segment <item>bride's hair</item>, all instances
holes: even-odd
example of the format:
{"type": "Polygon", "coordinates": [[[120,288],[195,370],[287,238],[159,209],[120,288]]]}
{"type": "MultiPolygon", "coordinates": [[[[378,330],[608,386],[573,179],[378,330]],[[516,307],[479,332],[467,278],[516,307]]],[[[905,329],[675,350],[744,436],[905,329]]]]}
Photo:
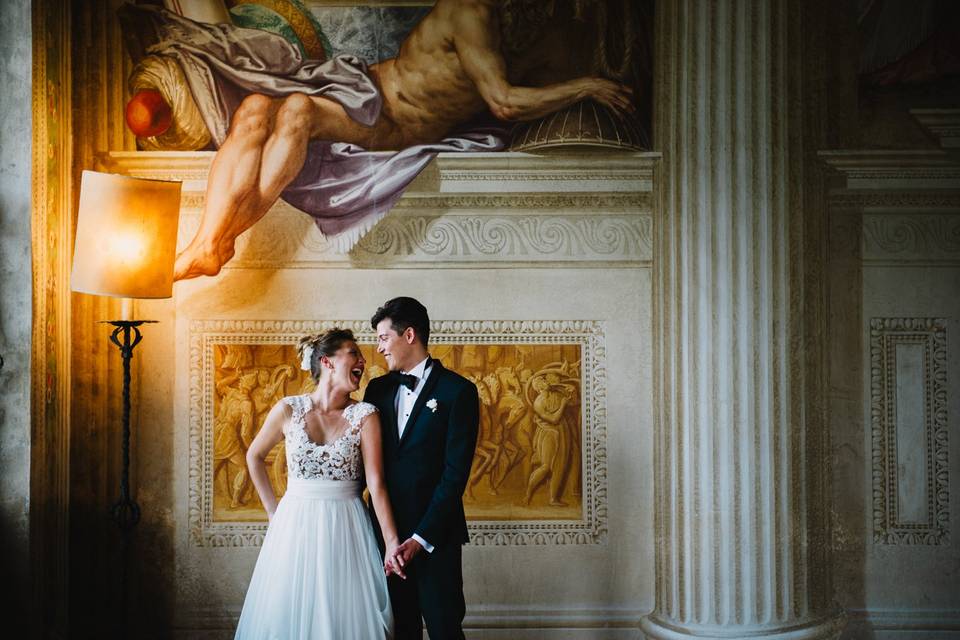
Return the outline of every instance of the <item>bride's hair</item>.
{"type": "Polygon", "coordinates": [[[309,349],[309,369],[311,376],[315,382],[319,380],[321,371],[320,366],[320,360],[322,356],[333,356],[346,341],[356,341],[352,330],[334,327],[321,334],[309,335],[301,338],[297,347],[298,355],[304,369],[308,369],[304,361],[309,349]]]}

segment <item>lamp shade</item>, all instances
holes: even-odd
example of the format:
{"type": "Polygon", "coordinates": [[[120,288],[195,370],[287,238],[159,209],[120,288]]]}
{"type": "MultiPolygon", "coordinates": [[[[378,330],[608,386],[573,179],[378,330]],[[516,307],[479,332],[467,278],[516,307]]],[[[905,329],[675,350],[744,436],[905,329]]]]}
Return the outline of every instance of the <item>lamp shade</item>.
{"type": "Polygon", "coordinates": [[[172,295],[173,272],[179,216],[181,183],[137,178],[83,170],[71,286],[74,291],[102,295],[133,298],[166,298],[172,295]]]}

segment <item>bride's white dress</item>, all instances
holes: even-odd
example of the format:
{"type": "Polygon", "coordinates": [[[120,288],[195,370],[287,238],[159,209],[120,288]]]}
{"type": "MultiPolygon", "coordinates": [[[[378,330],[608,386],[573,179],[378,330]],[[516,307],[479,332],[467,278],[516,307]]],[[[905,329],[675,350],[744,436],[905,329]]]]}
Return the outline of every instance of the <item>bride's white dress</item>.
{"type": "Polygon", "coordinates": [[[304,428],[304,415],[312,406],[309,395],[284,398],[292,409],[292,417],[284,426],[288,472],[288,486],[270,523],[249,585],[235,638],[239,639],[276,640],[310,639],[314,640],[379,639],[392,637],[393,618],[382,564],[369,517],[361,498],[363,465],[360,449],[361,420],[377,409],[369,403],[358,403],[347,407],[343,414],[350,426],[342,437],[324,446],[311,442],[304,428]]]}

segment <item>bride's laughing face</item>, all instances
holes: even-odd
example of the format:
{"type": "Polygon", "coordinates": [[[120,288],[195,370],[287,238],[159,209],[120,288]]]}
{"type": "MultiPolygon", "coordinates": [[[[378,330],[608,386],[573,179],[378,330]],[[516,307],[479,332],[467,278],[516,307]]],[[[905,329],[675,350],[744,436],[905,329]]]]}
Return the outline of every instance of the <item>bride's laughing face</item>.
{"type": "Polygon", "coordinates": [[[328,359],[329,363],[333,368],[329,373],[335,386],[347,389],[352,392],[358,389],[366,363],[356,343],[352,341],[345,341],[334,355],[328,359]]]}

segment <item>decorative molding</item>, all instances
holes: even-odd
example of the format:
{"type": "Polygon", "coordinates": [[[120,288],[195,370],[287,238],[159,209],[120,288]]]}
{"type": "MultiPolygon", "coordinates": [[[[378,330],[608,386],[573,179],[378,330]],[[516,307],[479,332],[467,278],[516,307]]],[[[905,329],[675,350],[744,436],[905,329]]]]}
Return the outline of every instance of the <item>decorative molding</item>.
{"type": "Polygon", "coordinates": [[[183,191],[191,190],[203,192],[210,165],[215,155],[214,151],[171,151],[157,152],[135,151],[104,151],[96,154],[97,169],[137,177],[164,180],[184,180],[183,191]],[[188,183],[192,181],[204,183],[200,185],[188,183]]]}
{"type": "Polygon", "coordinates": [[[829,150],[817,152],[822,161],[845,177],[849,186],[854,186],[863,181],[877,181],[888,183],[890,187],[899,188],[896,183],[904,181],[924,181],[925,187],[938,187],[955,189],[960,179],[960,164],[954,156],[944,150],[935,149],[931,150],[829,150]]]}
{"type": "Polygon", "coordinates": [[[911,109],[910,113],[917,121],[935,137],[942,148],[953,149],[960,147],[960,109],[944,109],[929,108],[925,109],[911,109]]]}
{"type": "Polygon", "coordinates": [[[949,214],[867,214],[863,216],[863,253],[865,262],[878,261],[917,262],[941,262],[960,263],[960,211],[949,214]]]}
{"type": "Polygon", "coordinates": [[[33,268],[31,288],[32,312],[29,379],[31,424],[29,514],[31,569],[34,580],[30,597],[31,611],[24,613],[36,621],[35,632],[46,637],[67,637],[70,624],[70,513],[72,485],[70,472],[72,364],[71,292],[69,288],[72,235],[73,88],[71,46],[75,33],[71,28],[71,8],[68,4],[46,0],[32,2],[31,162],[32,176],[31,194],[30,247],[33,268]]]}
{"type": "MultiPolygon", "coordinates": [[[[652,262],[652,215],[636,213],[594,213],[558,212],[549,214],[502,209],[483,213],[395,210],[378,223],[348,254],[338,253],[304,214],[284,208],[274,211],[255,228],[238,239],[236,256],[225,269],[325,268],[399,266],[414,268],[436,268],[438,264],[450,267],[492,268],[553,265],[646,267],[652,262]]],[[[180,241],[186,242],[199,225],[199,216],[187,212],[181,220],[180,241]]]]}
{"type": "Polygon", "coordinates": [[[855,609],[848,612],[850,631],[868,629],[878,631],[898,631],[902,633],[934,632],[941,631],[960,631],[960,609],[855,609]]]}
{"type": "MultiPolygon", "coordinates": [[[[394,207],[393,211],[410,210],[440,212],[451,210],[500,210],[504,209],[525,210],[548,209],[552,211],[572,210],[577,211],[617,210],[638,210],[648,211],[652,205],[651,192],[613,193],[577,192],[551,193],[471,194],[435,194],[407,192],[394,207]]],[[[192,190],[182,192],[181,206],[199,213],[205,200],[204,191],[196,189],[196,185],[188,185],[192,190]]],[[[303,215],[299,210],[279,200],[269,214],[283,213],[303,215]]],[[[180,179],[173,175],[171,179],[180,179]]]]}
{"type": "MultiPolygon", "coordinates": [[[[457,343],[492,344],[560,344],[579,343],[581,347],[583,418],[583,518],[573,521],[468,521],[472,545],[539,545],[604,544],[607,538],[606,363],[603,323],[595,321],[559,321],[539,320],[517,321],[448,321],[432,322],[431,339],[434,344],[457,343]]],[[[189,487],[188,514],[190,538],[195,545],[209,547],[244,547],[261,545],[267,524],[259,522],[214,522],[213,517],[212,493],[213,403],[213,346],[219,344],[294,344],[303,334],[320,332],[335,326],[351,328],[360,343],[373,343],[376,339],[367,321],[267,321],[193,320],[190,325],[189,352],[189,487]]]]}
{"type": "Polygon", "coordinates": [[[640,626],[643,636],[647,640],[692,640],[700,638],[708,638],[712,640],[744,640],[748,638],[759,640],[835,640],[840,637],[847,620],[841,611],[831,611],[831,615],[815,619],[805,619],[784,629],[782,626],[775,627],[773,622],[755,626],[748,635],[731,623],[721,624],[703,624],[690,621],[679,623],[653,614],[643,619],[640,626]]]}
{"type": "Polygon", "coordinates": [[[408,256],[434,265],[438,262],[476,260],[502,262],[609,262],[634,262],[651,260],[651,216],[625,215],[570,215],[406,216],[388,216],[361,240],[353,254],[362,259],[373,260],[384,257],[408,256]]]}
{"type": "Polygon", "coordinates": [[[946,363],[946,320],[938,318],[872,318],[870,324],[870,397],[873,494],[873,541],[878,544],[899,545],[940,545],[949,543],[948,435],[946,395],[947,376],[946,363]],[[922,523],[902,523],[898,517],[897,402],[897,387],[896,348],[898,344],[920,345],[923,349],[923,416],[925,435],[925,458],[927,509],[927,521],[922,523]]]}
{"type": "MultiPolygon", "coordinates": [[[[573,264],[580,266],[649,266],[652,260],[652,185],[659,154],[622,153],[544,156],[524,153],[506,152],[469,154],[441,153],[413,182],[392,210],[348,255],[339,253],[325,240],[306,215],[280,200],[263,220],[238,239],[236,256],[224,269],[324,268],[397,266],[433,268],[439,261],[446,266],[492,267],[573,264]]],[[[205,197],[206,177],[212,155],[208,152],[109,152],[97,156],[101,169],[138,177],[184,181],[179,244],[184,247],[198,227],[205,197]]]]}
{"type": "Polygon", "coordinates": [[[911,190],[905,189],[892,191],[888,190],[875,190],[835,189],[830,192],[828,201],[831,210],[835,211],[845,209],[895,209],[932,210],[947,209],[960,211],[960,190],[911,190]]]}
{"type": "Polygon", "coordinates": [[[411,193],[401,198],[394,209],[438,210],[461,209],[537,209],[591,211],[611,209],[637,209],[648,210],[652,206],[651,191],[642,192],[612,193],[580,192],[546,193],[476,194],[439,194],[411,193]]]}
{"type": "MultiPolygon", "coordinates": [[[[568,154],[539,154],[505,151],[489,153],[440,153],[409,186],[408,193],[478,193],[584,191],[603,192],[651,192],[654,173],[661,154],[652,152],[634,153],[619,152],[568,154]],[[536,183],[534,188],[523,183],[536,183]]],[[[205,182],[215,152],[157,151],[110,151],[97,154],[97,165],[104,170],[147,178],[205,182]]],[[[205,185],[184,185],[185,190],[199,188],[201,192],[205,185]]]]}

